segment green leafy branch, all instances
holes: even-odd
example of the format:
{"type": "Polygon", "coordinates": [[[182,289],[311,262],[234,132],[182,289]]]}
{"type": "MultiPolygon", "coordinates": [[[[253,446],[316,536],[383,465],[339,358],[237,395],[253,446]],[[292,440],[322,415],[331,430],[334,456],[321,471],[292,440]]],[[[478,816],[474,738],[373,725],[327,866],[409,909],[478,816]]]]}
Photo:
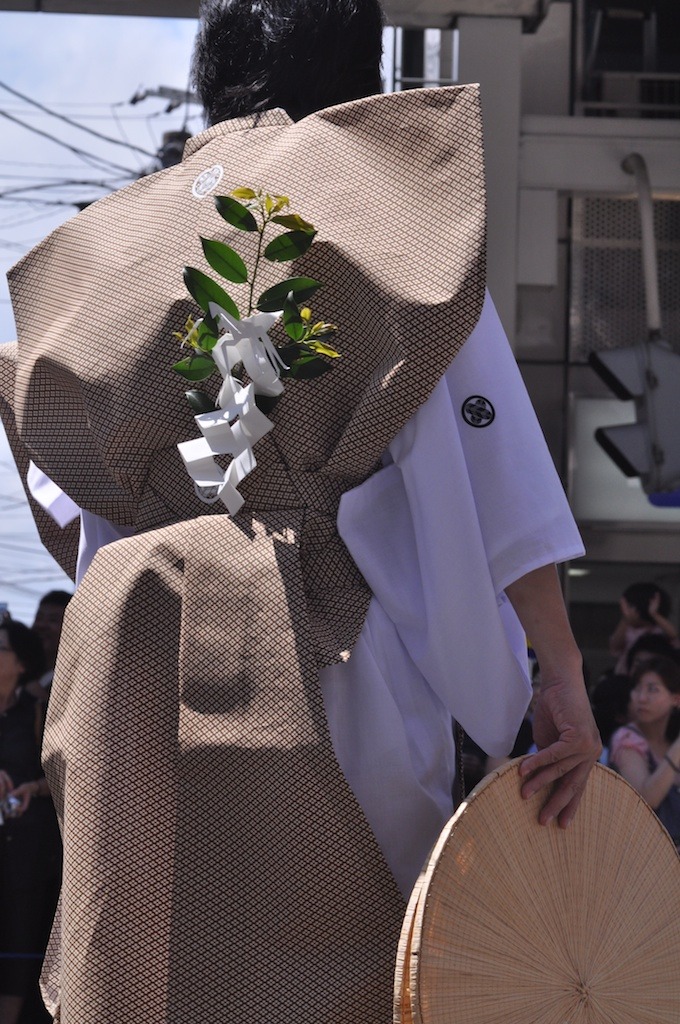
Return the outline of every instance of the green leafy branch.
{"type": "MultiPolygon", "coordinates": [[[[310,308],[305,304],[322,285],[308,276],[287,278],[261,293],[255,302],[256,281],[263,259],[276,263],[285,263],[303,255],[310,247],[317,233],[313,225],[289,209],[290,203],[288,197],[242,187],[225,196],[219,196],[214,199],[217,211],[228,224],[242,231],[258,234],[255,262],[250,275],[244,260],[233,248],[217,240],[201,238],[204,256],[211,268],[222,278],[231,283],[248,286],[247,317],[254,312],[282,312],[282,324],[290,342],[278,348],[286,367],[280,376],[310,379],[328,371],[331,367],[328,361],[338,358],[340,354],[328,343],[337,331],[335,325],[314,320],[310,308]],[[265,244],[265,235],[273,224],[286,229],[265,244]]],[[[242,319],[237,304],[224,288],[205,273],[193,267],[184,267],[184,279],[187,289],[205,315],[197,322],[189,317],[182,332],[173,332],[189,353],[173,365],[173,369],[192,384],[206,379],[217,369],[211,353],[219,338],[219,326],[210,313],[210,303],[219,305],[236,320],[242,319]]],[[[189,391],[187,396],[194,411],[203,412],[215,407],[208,396],[202,391],[189,391]]]]}

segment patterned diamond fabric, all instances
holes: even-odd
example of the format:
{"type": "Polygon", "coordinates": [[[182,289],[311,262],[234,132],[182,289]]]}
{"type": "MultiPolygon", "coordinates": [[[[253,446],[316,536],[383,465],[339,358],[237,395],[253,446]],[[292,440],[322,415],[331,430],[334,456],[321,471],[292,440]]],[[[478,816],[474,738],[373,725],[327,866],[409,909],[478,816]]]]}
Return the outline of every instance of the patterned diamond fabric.
{"type": "Polygon", "coordinates": [[[16,362],[16,343],[5,343],[0,346],[0,413],[12,453],[42,542],[65,572],[73,579],[75,575],[79,536],[79,523],[76,519],[62,530],[35,500],[26,485],[30,456],[18,433],[13,408],[16,362]]]}
{"type": "MultiPolygon", "coordinates": [[[[375,471],[389,442],[427,396],[477,322],[484,295],[484,192],[478,93],[474,86],[376,97],[335,107],[292,124],[281,111],[218,125],[189,142],[182,165],[136,183],[88,209],[51,236],[12,270],[10,283],[20,336],[14,403],[18,427],[37,464],[84,508],[143,532],[99,551],[68,611],[45,737],[45,764],[62,820],[66,852],[62,907],[44,980],[52,1009],[64,1024],[211,1024],[227,1020],[252,1024],[385,1024],[391,1012],[391,975],[404,905],[359,806],[336,764],[325,723],[317,667],[347,657],[360,631],[370,594],[335,530],[340,495],[375,471]],[[338,368],[312,383],[289,383],[273,415],[275,429],[257,448],[258,467],[242,486],[246,506],[233,520],[197,502],[174,445],[197,434],[178,379],[168,370],[176,351],[171,335],[195,309],[182,290],[181,266],[205,268],[198,235],[222,239],[243,253],[251,240],[221,222],[209,196],[197,199],[191,189],[198,179],[220,180],[213,196],[247,184],[290,196],[292,207],[317,225],[319,241],[291,270],[323,281],[313,312],[340,325],[338,368]]],[[[263,288],[280,279],[280,268],[269,269],[263,288]]]]}

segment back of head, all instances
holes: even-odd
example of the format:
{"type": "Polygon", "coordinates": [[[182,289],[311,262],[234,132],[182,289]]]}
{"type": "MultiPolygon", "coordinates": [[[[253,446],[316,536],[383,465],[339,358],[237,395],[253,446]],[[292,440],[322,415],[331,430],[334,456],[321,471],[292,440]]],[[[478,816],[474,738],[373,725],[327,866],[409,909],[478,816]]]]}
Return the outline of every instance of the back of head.
{"type": "Polygon", "coordinates": [[[671,604],[669,595],[665,590],[654,583],[646,582],[639,582],[630,585],[624,592],[623,596],[628,603],[635,608],[643,622],[653,623],[654,621],[649,613],[649,603],[659,594],[659,604],[658,611],[662,616],[667,617],[670,611],[671,604]]]}
{"type": "Polygon", "coordinates": [[[2,624],[2,629],[6,632],[10,648],[14,653],[23,667],[23,671],[19,681],[22,685],[39,678],[45,669],[45,659],[40,639],[36,633],[22,622],[10,619],[2,624]]]}
{"type": "Polygon", "coordinates": [[[53,590],[42,596],[39,602],[39,607],[49,605],[65,609],[72,597],[71,593],[61,590],[53,590]]]}
{"type": "Polygon", "coordinates": [[[382,43],[383,14],[378,0],[201,0],[201,16],[192,65],[192,79],[210,124],[280,106],[295,120],[328,106],[375,94],[381,91],[380,66],[382,43]]]}
{"type": "Polygon", "coordinates": [[[630,648],[626,656],[626,665],[629,676],[643,662],[655,656],[661,656],[676,660],[680,652],[674,648],[666,636],[645,631],[630,648]]]}
{"type": "Polygon", "coordinates": [[[55,590],[49,592],[42,597],[38,606],[33,625],[34,630],[40,638],[44,650],[47,666],[52,669],[55,664],[62,629],[65,610],[70,600],[72,595],[65,591],[55,590]]]}
{"type": "Polygon", "coordinates": [[[630,700],[630,694],[633,684],[631,679],[625,675],[609,675],[601,679],[594,688],[591,694],[591,703],[596,723],[602,739],[603,744],[608,745],[614,731],[628,721],[628,708],[630,700]]]}

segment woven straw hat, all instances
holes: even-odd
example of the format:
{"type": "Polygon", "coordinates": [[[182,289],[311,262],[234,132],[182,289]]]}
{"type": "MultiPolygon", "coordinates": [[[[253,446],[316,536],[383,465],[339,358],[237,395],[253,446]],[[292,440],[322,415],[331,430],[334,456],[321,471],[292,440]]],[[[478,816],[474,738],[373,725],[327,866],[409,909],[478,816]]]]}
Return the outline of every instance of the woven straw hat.
{"type": "Polygon", "coordinates": [[[591,774],[579,812],[569,830],[539,826],[536,820],[541,796],[522,801],[517,760],[486,777],[446,825],[414,889],[405,918],[398,955],[395,991],[395,1021],[401,1024],[677,1024],[680,1019],[680,859],[668,835],[644,800],[619,776],[598,764],[591,774]]]}

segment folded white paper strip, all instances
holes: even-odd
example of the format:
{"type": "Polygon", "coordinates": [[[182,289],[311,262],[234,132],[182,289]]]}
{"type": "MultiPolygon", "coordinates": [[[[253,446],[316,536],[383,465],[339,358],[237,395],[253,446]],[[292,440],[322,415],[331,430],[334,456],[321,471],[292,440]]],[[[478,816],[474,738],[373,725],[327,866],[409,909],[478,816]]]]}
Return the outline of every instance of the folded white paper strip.
{"type": "Polygon", "coordinates": [[[235,515],[243,505],[243,499],[237,489],[239,483],[256,467],[253,446],[273,428],[273,423],[256,407],[255,394],[276,397],[283,392],[279,368],[285,368],[267,332],[279,317],[280,313],[256,313],[242,320],[236,320],[216,304],[211,303],[209,309],[221,332],[219,340],[211,353],[223,379],[215,411],[201,414],[194,417],[203,437],[177,444],[178,449],[200,500],[207,504],[222,500],[230,515],[235,515]],[[252,382],[245,387],[231,372],[240,362],[252,382]],[[215,462],[215,456],[232,455],[232,460],[225,471],[215,462]]]}

